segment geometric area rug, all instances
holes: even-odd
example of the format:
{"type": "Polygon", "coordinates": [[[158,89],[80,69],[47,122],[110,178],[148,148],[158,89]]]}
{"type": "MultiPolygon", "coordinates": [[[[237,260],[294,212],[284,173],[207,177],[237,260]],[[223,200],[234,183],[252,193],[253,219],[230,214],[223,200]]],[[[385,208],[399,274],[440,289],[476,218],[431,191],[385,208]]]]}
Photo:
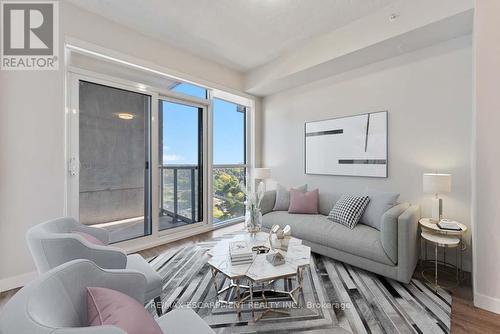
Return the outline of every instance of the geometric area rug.
{"type": "MultiPolygon", "coordinates": [[[[269,296],[269,300],[278,308],[284,308],[288,314],[270,312],[258,321],[254,321],[249,304],[241,305],[241,318],[237,317],[236,309],[226,303],[219,303],[217,299],[229,302],[236,300],[234,289],[229,289],[217,298],[212,275],[207,261],[210,257],[206,254],[220,239],[233,237],[235,234],[227,234],[221,237],[179,248],[169,250],[149,260],[154,269],[159,272],[163,280],[162,300],[164,312],[176,307],[190,307],[217,333],[309,333],[313,334],[330,333],[450,333],[451,294],[441,289],[436,292],[425,283],[414,279],[407,285],[314,253],[313,252],[310,265],[305,271],[303,294],[297,294],[298,305],[292,303],[289,299],[282,296],[269,296]]],[[[274,282],[274,288],[289,291],[298,283],[288,279],[274,282]]],[[[220,274],[216,276],[218,288],[227,286],[230,282],[220,274]]],[[[157,316],[153,306],[150,302],[148,309],[152,315],[157,316]]],[[[257,316],[261,312],[256,304],[254,309],[257,316]]]]}

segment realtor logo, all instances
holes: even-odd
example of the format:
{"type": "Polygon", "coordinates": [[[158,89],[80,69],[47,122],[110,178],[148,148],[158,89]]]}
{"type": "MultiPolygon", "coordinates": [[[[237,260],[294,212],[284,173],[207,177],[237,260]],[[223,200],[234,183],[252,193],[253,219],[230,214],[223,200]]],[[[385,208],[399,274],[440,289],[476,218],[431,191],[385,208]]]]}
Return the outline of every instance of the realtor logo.
{"type": "Polygon", "coordinates": [[[55,1],[39,1],[35,2],[19,1],[1,1],[2,38],[1,45],[1,64],[0,68],[4,70],[58,70],[58,3],[55,1]]]}

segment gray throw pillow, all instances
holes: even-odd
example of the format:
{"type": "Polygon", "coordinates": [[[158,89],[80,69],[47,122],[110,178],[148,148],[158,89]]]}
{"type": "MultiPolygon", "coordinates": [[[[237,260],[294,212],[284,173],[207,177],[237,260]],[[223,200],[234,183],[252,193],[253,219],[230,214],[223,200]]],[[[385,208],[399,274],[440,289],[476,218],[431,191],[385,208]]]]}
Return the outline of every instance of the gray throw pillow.
{"type": "Polygon", "coordinates": [[[370,200],[368,196],[363,196],[343,195],[336,203],[329,214],[328,219],[332,221],[343,225],[351,229],[355,227],[363,213],[370,200]]]}
{"type": "MultiPolygon", "coordinates": [[[[276,191],[276,199],[273,211],[288,211],[290,204],[290,196],[289,189],[279,184],[277,184],[276,191]]],[[[300,186],[294,187],[293,188],[298,190],[302,192],[306,192],[307,190],[307,184],[305,184],[300,186]]]]}
{"type": "Polygon", "coordinates": [[[396,205],[400,195],[399,193],[376,191],[378,190],[368,190],[362,194],[368,196],[370,200],[361,218],[360,219],[360,223],[370,226],[380,231],[381,225],[381,219],[384,213],[391,208],[396,205]]]}

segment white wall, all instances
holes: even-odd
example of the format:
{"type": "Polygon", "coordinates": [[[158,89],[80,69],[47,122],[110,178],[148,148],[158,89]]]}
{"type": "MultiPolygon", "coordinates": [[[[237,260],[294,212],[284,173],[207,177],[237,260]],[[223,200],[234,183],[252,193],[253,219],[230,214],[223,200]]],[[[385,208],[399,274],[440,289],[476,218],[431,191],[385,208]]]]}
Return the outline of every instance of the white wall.
{"type": "MultiPolygon", "coordinates": [[[[401,201],[421,202],[424,216],[429,216],[429,196],[422,194],[422,173],[431,171],[450,172],[453,176],[452,192],[444,197],[444,215],[469,225],[470,221],[472,104],[472,58],[471,35],[368,66],[337,76],[264,98],[263,106],[263,165],[271,168],[276,181],[290,186],[307,183],[311,189],[318,187],[322,191],[342,192],[361,191],[367,187],[401,192],[401,201]],[[355,177],[304,175],[304,122],[375,111],[389,110],[389,126],[389,177],[385,179],[355,177]]],[[[466,268],[470,270],[470,255],[466,254],[466,268]]]]}
{"type": "Polygon", "coordinates": [[[484,0],[476,0],[475,31],[476,95],[475,154],[475,168],[473,196],[475,205],[474,210],[474,303],[478,306],[500,314],[500,216],[499,212],[500,202],[500,177],[499,173],[500,159],[500,133],[498,128],[500,123],[500,91],[499,87],[500,69],[500,21],[500,1],[484,0]]]}
{"type": "MultiPolygon", "coordinates": [[[[45,220],[63,215],[65,206],[64,183],[65,172],[64,149],[64,71],[61,63],[60,71],[0,71],[0,291],[11,288],[23,283],[31,278],[34,267],[25,242],[25,232],[32,226],[45,220]]],[[[204,60],[146,37],[124,27],[61,1],[60,6],[60,41],[61,59],[64,40],[71,37],[114,50],[133,57],[139,58],[178,73],[184,73],[187,78],[196,78],[219,86],[238,90],[242,88],[242,74],[231,70],[212,62],[204,60]]]]}

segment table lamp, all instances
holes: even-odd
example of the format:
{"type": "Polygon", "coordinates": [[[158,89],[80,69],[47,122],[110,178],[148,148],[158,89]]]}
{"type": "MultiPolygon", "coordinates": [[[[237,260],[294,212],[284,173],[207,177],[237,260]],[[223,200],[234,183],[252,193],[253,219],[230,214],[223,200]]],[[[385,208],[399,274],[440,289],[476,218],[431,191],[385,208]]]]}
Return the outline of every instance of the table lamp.
{"type": "Polygon", "coordinates": [[[271,177],[271,169],[269,168],[254,168],[253,170],[253,174],[256,184],[256,188],[257,188],[259,183],[266,179],[272,178],[271,177]]]}
{"type": "Polygon", "coordinates": [[[443,203],[441,198],[439,198],[439,194],[443,193],[447,193],[451,191],[451,174],[425,173],[423,176],[423,191],[426,193],[431,193],[435,195],[435,197],[432,201],[432,213],[431,217],[433,221],[438,222],[441,220],[442,216],[443,203]]]}

